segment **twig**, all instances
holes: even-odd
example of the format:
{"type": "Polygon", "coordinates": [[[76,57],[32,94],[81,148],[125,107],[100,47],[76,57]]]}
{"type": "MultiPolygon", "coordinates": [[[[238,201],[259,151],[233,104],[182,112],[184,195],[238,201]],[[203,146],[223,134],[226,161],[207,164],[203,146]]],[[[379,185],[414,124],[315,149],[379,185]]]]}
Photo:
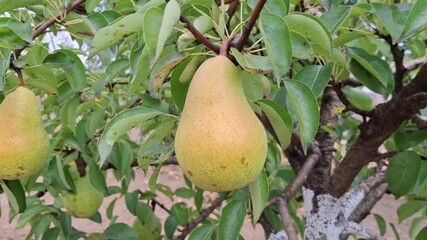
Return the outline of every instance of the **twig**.
{"type": "Polygon", "coordinates": [[[171,214],[170,210],[162,203],[157,200],[154,198],[152,199],[151,200],[151,205],[154,212],[156,204],[158,206],[168,213],[169,214],[171,214]]]}
{"type": "Polygon", "coordinates": [[[239,6],[240,1],[238,0],[237,1],[233,1],[230,5],[227,11],[228,19],[226,25],[226,26],[228,30],[228,32],[232,32],[230,27],[230,23],[232,18],[236,11],[238,6],[239,6]]]}
{"type": "Polygon", "coordinates": [[[284,229],[287,235],[289,240],[298,240],[297,234],[294,226],[292,220],[292,218],[289,212],[288,207],[287,201],[283,199],[281,199],[277,202],[277,206],[284,226],[284,229]]]}
{"type": "Polygon", "coordinates": [[[190,22],[185,16],[181,15],[180,17],[180,21],[184,23],[186,28],[192,33],[194,37],[204,45],[213,51],[218,54],[220,50],[220,47],[217,45],[211,42],[198,31],[190,22]]]}
{"type": "Polygon", "coordinates": [[[404,54],[404,50],[400,50],[398,44],[399,43],[393,43],[392,39],[390,35],[385,35],[376,30],[376,34],[387,42],[390,48],[395,64],[395,69],[396,69],[394,74],[395,88],[395,92],[399,92],[402,89],[403,85],[403,79],[404,75],[407,71],[403,63],[404,54]]]}
{"type": "Polygon", "coordinates": [[[252,13],[248,21],[245,26],[243,33],[237,41],[232,43],[232,46],[240,51],[242,50],[244,45],[248,39],[251,31],[257,20],[260,14],[260,13],[264,6],[266,2],[266,0],[259,0],[252,13]]]}
{"type": "Polygon", "coordinates": [[[143,100],[141,99],[143,98],[139,97],[135,99],[134,102],[133,102],[128,106],[128,110],[129,109],[136,107],[138,104],[139,106],[139,103],[143,100]]]}
{"type": "Polygon", "coordinates": [[[217,199],[212,202],[210,206],[202,210],[202,211],[198,218],[193,221],[192,221],[186,225],[186,226],[182,231],[182,233],[176,238],[179,240],[184,240],[189,233],[196,227],[206,219],[217,207],[221,205],[222,202],[225,198],[224,194],[223,196],[219,196],[217,199]]]}
{"type": "Polygon", "coordinates": [[[311,171],[318,161],[320,157],[321,153],[319,148],[317,142],[313,141],[310,146],[308,156],[305,161],[301,168],[299,170],[297,175],[293,181],[287,186],[282,194],[282,198],[287,201],[291,199],[300,188],[302,187],[311,171]]]}
{"type": "Polygon", "coordinates": [[[86,1],[84,0],[76,0],[59,13],[53,17],[46,21],[36,28],[36,29],[33,33],[33,39],[37,38],[40,35],[48,28],[52,25],[58,20],[56,19],[61,19],[67,14],[71,11],[76,8],[80,5],[86,1]]]}

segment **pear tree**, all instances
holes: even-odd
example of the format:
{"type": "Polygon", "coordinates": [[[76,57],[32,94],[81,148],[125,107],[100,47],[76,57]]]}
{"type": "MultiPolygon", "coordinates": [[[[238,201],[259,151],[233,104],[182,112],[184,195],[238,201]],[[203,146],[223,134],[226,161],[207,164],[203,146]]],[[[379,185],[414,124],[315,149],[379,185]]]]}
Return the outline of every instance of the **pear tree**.
{"type": "Polygon", "coordinates": [[[27,239],[159,239],[222,240],[253,239],[243,233],[245,228],[257,229],[266,240],[321,239],[385,239],[387,235],[399,239],[427,239],[427,227],[421,223],[427,219],[427,58],[427,1],[399,0],[72,0],[0,0],[0,198],[8,200],[8,207],[0,210],[0,218],[27,230],[27,239]],[[384,195],[391,195],[403,202],[395,211],[399,222],[411,221],[409,232],[402,233],[397,226],[381,215],[375,215],[377,225],[366,226],[362,222],[384,195]],[[172,167],[179,170],[178,187],[161,179],[161,173],[171,171],[172,167]],[[103,229],[85,232],[74,224],[84,218],[103,229]],[[123,214],[132,215],[131,221],[124,222],[119,218],[123,214]]]}

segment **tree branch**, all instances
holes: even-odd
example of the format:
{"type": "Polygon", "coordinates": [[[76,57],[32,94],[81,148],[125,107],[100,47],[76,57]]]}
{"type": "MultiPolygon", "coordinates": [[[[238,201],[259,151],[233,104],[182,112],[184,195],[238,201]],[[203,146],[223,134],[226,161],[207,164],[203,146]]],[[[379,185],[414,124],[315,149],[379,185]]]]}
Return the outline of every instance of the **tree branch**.
{"type": "Polygon", "coordinates": [[[303,185],[306,181],[311,171],[318,161],[321,155],[321,154],[320,150],[316,141],[313,141],[310,146],[308,152],[307,156],[304,163],[300,169],[298,171],[297,176],[293,180],[285,189],[281,196],[283,199],[287,201],[291,199],[295,194],[303,185]]]}
{"type": "Polygon", "coordinates": [[[212,202],[210,206],[204,209],[203,210],[197,219],[194,220],[187,224],[185,228],[184,228],[182,232],[177,238],[179,240],[184,240],[188,234],[208,217],[218,206],[220,206],[225,197],[224,195],[220,195],[217,199],[212,202]]]}
{"type": "Polygon", "coordinates": [[[298,240],[297,232],[296,231],[292,221],[292,218],[289,212],[288,207],[287,201],[283,199],[279,199],[278,203],[277,201],[277,205],[284,227],[284,229],[286,233],[289,240],[298,240]]]}
{"type": "Polygon", "coordinates": [[[46,21],[36,28],[36,29],[33,33],[33,39],[37,38],[40,35],[48,28],[52,25],[58,20],[56,19],[63,19],[64,16],[85,2],[85,0],[76,0],[59,13],[57,14],[53,17],[46,21]]]}
{"type": "Polygon", "coordinates": [[[427,120],[424,119],[419,116],[413,116],[411,119],[415,124],[419,130],[427,130],[427,120]]]}
{"type": "Polygon", "coordinates": [[[220,50],[220,47],[210,41],[199,32],[191,23],[185,16],[181,15],[180,17],[180,21],[184,23],[186,28],[192,33],[194,37],[204,45],[213,51],[218,54],[220,50]]]}
{"type": "Polygon", "coordinates": [[[247,23],[246,24],[243,32],[239,39],[235,42],[233,40],[232,46],[240,51],[242,50],[244,45],[248,39],[251,31],[257,20],[260,14],[260,13],[264,6],[266,2],[266,0],[259,0],[252,13],[247,23]]]}
{"type": "Polygon", "coordinates": [[[404,54],[404,50],[399,49],[398,43],[393,43],[392,39],[390,35],[385,35],[381,33],[377,30],[376,33],[379,37],[385,40],[388,44],[394,60],[395,64],[394,80],[395,82],[395,92],[399,92],[402,89],[403,85],[403,78],[407,70],[404,65],[403,62],[404,54]]]}
{"type": "Polygon", "coordinates": [[[360,130],[360,135],[348,151],[346,155],[337,167],[328,181],[326,189],[329,194],[338,197],[345,193],[360,170],[366,164],[377,154],[378,148],[401,124],[415,114],[422,108],[426,106],[427,102],[427,81],[424,80],[427,78],[427,64],[424,64],[421,68],[417,75],[411,82],[406,85],[387,102],[376,106],[372,112],[372,116],[368,122],[364,122],[359,126],[360,130]]]}

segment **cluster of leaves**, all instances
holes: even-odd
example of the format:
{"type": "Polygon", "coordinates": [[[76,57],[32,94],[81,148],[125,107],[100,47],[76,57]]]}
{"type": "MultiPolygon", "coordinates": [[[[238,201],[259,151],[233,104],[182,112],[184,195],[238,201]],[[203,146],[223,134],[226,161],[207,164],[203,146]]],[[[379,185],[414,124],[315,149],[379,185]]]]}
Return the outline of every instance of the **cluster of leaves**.
{"type": "MultiPolygon", "coordinates": [[[[231,5],[222,5],[212,0],[127,0],[113,1],[87,0],[71,11],[62,11],[73,1],[45,0],[0,0],[0,26],[2,30],[0,42],[0,100],[18,85],[18,77],[11,67],[21,69],[24,74],[25,84],[41,97],[45,127],[51,138],[51,158],[41,175],[20,181],[0,181],[3,190],[8,196],[11,207],[9,220],[19,217],[17,227],[32,225],[28,238],[55,239],[77,239],[83,237],[98,239],[137,239],[142,232],[144,239],[153,239],[181,237],[189,234],[191,239],[236,239],[249,212],[255,225],[261,217],[274,232],[284,228],[275,205],[267,205],[268,200],[279,196],[296,175],[290,167],[281,165],[282,152],[290,144],[293,131],[300,135],[302,146],[305,152],[318,131],[320,99],[325,88],[355,77],[361,83],[357,86],[346,86],[342,92],[350,104],[360,110],[369,112],[377,105],[371,96],[385,100],[394,92],[395,85],[392,63],[396,60],[384,35],[397,48],[404,49],[406,62],[425,56],[426,42],[427,5],[425,1],[394,3],[384,1],[312,1],[307,11],[314,14],[303,13],[300,1],[288,0],[270,0],[266,2],[245,46],[241,49],[231,43],[230,56],[240,66],[246,97],[256,113],[267,117],[272,127],[269,137],[268,155],[264,170],[256,181],[246,188],[227,193],[221,193],[211,209],[202,191],[185,178],[185,186],[175,190],[156,180],[162,167],[173,159],[174,133],[191,79],[198,66],[208,57],[218,53],[204,45],[188,29],[188,23],[182,24],[183,16],[212,44],[219,46],[222,39],[242,36],[249,18],[256,11],[258,0],[241,1],[234,12],[227,12],[231,5]],[[127,209],[139,220],[132,226],[116,222],[117,217],[113,213],[116,201],[110,202],[104,220],[99,213],[90,218],[95,222],[110,221],[110,226],[102,233],[85,233],[73,228],[71,216],[62,209],[61,193],[75,189],[68,169],[71,161],[85,165],[93,185],[107,196],[115,195],[125,199],[127,209]],[[168,196],[174,203],[168,210],[170,215],[163,223],[152,209],[159,193],[168,196]],[[149,188],[131,192],[127,189],[138,171],[146,172],[151,168],[149,188]],[[38,35],[33,33],[55,15],[57,22],[38,35]],[[107,186],[106,172],[111,172],[122,186],[107,186]],[[128,136],[129,130],[141,125],[137,140],[128,136]],[[43,194],[49,194],[55,198],[54,204],[45,204],[43,194]],[[178,198],[190,199],[194,205],[174,201],[178,198]],[[220,215],[210,218],[209,214],[218,209],[220,215]],[[61,38],[69,39],[64,44],[56,43],[61,38]],[[221,209],[222,199],[228,203],[221,209]]],[[[407,196],[409,200],[398,209],[399,222],[422,210],[424,215],[414,220],[410,235],[422,239],[427,233],[426,227],[418,233],[418,226],[425,218],[427,207],[427,165],[420,160],[426,156],[425,143],[426,131],[419,130],[412,122],[401,126],[385,144],[388,151],[400,152],[391,159],[387,174],[391,191],[397,196],[407,196]]],[[[339,146],[334,157],[338,162],[357,137],[362,119],[343,108],[334,109],[340,118],[337,128],[324,128],[335,137],[339,146]]],[[[295,214],[303,204],[294,197],[288,206],[299,233],[304,233],[304,220],[295,214]]],[[[373,173],[372,169],[364,169],[354,181],[359,182],[373,173]]],[[[386,231],[385,220],[376,215],[382,234],[386,231]]],[[[407,82],[415,76],[412,72],[402,81],[407,82]]]]}

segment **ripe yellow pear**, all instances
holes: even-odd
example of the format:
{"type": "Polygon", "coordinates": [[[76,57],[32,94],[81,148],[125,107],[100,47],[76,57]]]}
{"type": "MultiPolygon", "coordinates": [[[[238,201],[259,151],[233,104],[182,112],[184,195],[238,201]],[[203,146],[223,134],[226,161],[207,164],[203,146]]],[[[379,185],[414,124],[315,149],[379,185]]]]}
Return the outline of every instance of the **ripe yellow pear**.
{"type": "Polygon", "coordinates": [[[44,166],[49,154],[49,140],[42,124],[41,115],[36,97],[32,91],[24,87],[19,87],[7,96],[0,105],[0,179],[4,179],[11,180],[24,178],[33,175],[41,170],[44,166]]]}
{"type": "Polygon", "coordinates": [[[81,178],[76,170],[71,169],[71,174],[73,178],[75,186],[75,193],[65,193],[63,196],[63,202],[66,209],[68,213],[77,218],[89,218],[97,212],[103,201],[104,195],[103,193],[98,191],[91,183],[88,174],[81,178]]]}
{"type": "Polygon", "coordinates": [[[265,129],[252,110],[245,97],[238,70],[230,60],[223,56],[217,56],[204,62],[196,72],[191,81],[182,115],[178,127],[175,140],[175,151],[178,162],[186,176],[197,186],[208,191],[228,191],[246,186],[256,178],[262,169],[266,158],[267,150],[267,139],[265,129]]]}

